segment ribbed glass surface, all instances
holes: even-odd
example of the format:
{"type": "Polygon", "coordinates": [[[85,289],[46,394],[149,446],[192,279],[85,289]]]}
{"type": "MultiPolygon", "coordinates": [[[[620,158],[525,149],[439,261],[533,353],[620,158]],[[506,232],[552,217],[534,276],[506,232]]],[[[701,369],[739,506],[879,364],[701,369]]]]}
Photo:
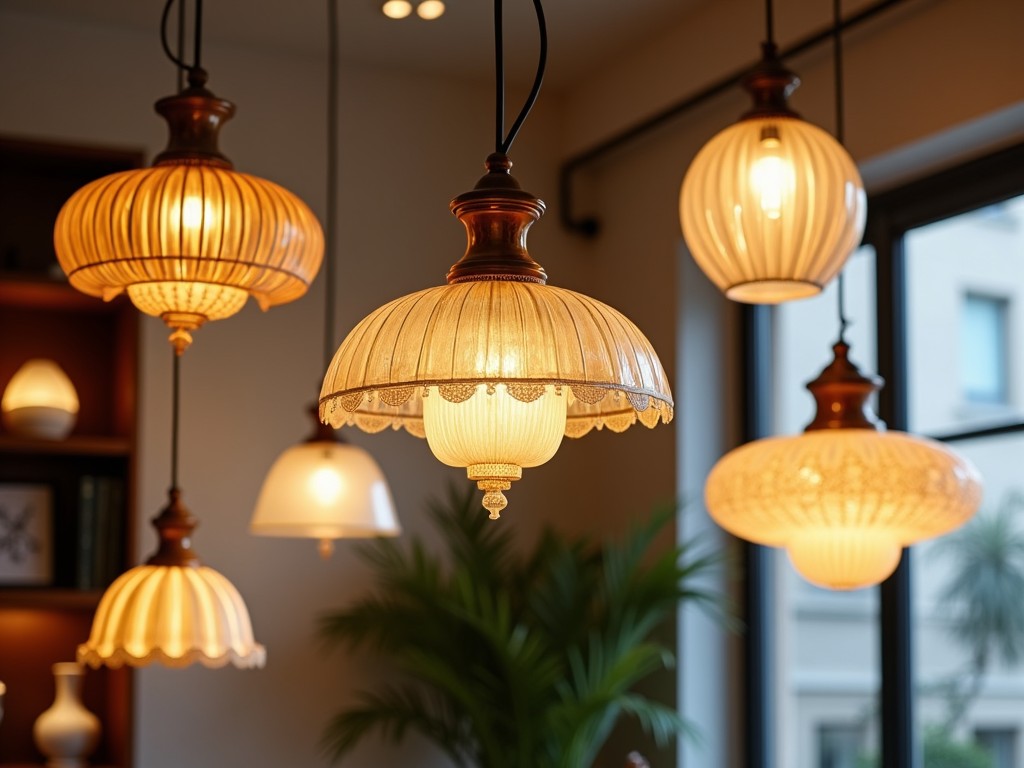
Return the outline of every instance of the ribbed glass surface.
{"type": "Polygon", "coordinates": [[[132,569],[118,578],[105,592],[95,615],[89,640],[78,648],[78,661],[94,667],[145,666],[154,662],[171,667],[184,667],[196,662],[208,667],[220,667],[230,663],[239,668],[263,667],[266,655],[264,647],[255,642],[247,607],[235,587],[220,573],[206,566],[190,567],[143,565],[132,569]]]}
{"type": "Polygon", "coordinates": [[[108,175],[81,188],[66,202],[57,219],[54,238],[58,260],[73,286],[84,293],[109,299],[127,290],[139,309],[151,315],[196,314],[200,321],[228,317],[238,311],[251,294],[263,309],[302,297],[319,268],[323,255],[323,235],[317,218],[297,196],[274,183],[246,174],[200,164],[170,164],[108,175]]]}
{"type": "Polygon", "coordinates": [[[638,420],[649,427],[672,420],[673,404],[668,379],[650,343],[630,320],[614,309],[583,295],[551,286],[505,281],[476,281],[432,288],[397,299],[369,315],[350,332],[331,362],[321,391],[320,416],[334,427],[352,423],[368,431],[403,427],[423,437],[423,392],[425,387],[438,387],[440,396],[452,403],[464,403],[480,384],[506,384],[509,395],[526,404],[542,396],[547,385],[570,388],[573,398],[568,407],[565,434],[576,438],[596,427],[623,431],[638,420]]]}
{"type": "Polygon", "coordinates": [[[937,442],[901,433],[854,429],[825,429],[796,436],[760,440],[735,449],[718,462],[707,479],[705,494],[708,512],[724,529],[751,542],[788,548],[795,566],[809,581],[832,588],[849,589],[877,583],[896,567],[900,547],[952,531],[971,517],[981,503],[982,489],[980,475],[971,463],[937,442]]]}
{"type": "Polygon", "coordinates": [[[698,153],[687,172],[682,185],[680,211],[682,228],[688,248],[701,269],[730,299],[751,303],[774,303],[813,296],[836,275],[862,238],[866,216],[866,198],[862,181],[851,156],[828,132],[795,117],[745,119],[716,134],[698,153]]]}
{"type": "Polygon", "coordinates": [[[452,403],[444,399],[436,387],[431,387],[423,403],[425,433],[432,453],[442,462],[450,466],[463,467],[480,464],[509,464],[522,468],[537,466],[546,462],[556,453],[565,431],[568,389],[546,385],[540,397],[531,402],[521,402],[508,393],[506,385],[499,384],[488,394],[486,385],[477,385],[476,390],[465,402],[452,403]]]}
{"type": "Polygon", "coordinates": [[[400,531],[388,485],[380,468],[370,454],[358,446],[326,441],[315,441],[292,446],[278,457],[266,477],[259,496],[250,529],[256,535],[326,539],[398,535],[400,531]]]}

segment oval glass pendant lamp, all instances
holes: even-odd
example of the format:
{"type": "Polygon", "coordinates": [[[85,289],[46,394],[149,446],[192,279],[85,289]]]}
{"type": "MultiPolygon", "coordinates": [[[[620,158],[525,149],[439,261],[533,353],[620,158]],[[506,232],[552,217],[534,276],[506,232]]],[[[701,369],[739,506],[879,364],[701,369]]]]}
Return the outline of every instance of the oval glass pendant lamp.
{"type": "MultiPolygon", "coordinates": [[[[318,539],[320,555],[326,559],[333,553],[335,539],[399,535],[401,531],[388,484],[378,464],[368,452],[358,446],[346,443],[333,429],[319,422],[315,405],[310,411],[317,428],[309,439],[284,451],[273,464],[263,483],[250,526],[251,533],[258,535],[318,539]]],[[[339,54],[337,0],[327,0],[328,15],[327,130],[327,245],[324,266],[324,368],[328,366],[333,353],[332,336],[335,312],[335,268],[337,245],[336,213],[338,201],[338,80],[339,54]]]]}
{"type": "Polygon", "coordinates": [[[48,359],[34,358],[25,362],[16,372],[5,389],[0,406],[5,427],[11,432],[20,436],[53,440],[60,440],[66,437],[74,426],[80,406],[76,390],[70,379],[57,363],[48,359]]]}
{"type": "Polygon", "coordinates": [[[202,0],[196,0],[194,61],[190,66],[171,53],[166,41],[168,15],[174,0],[167,0],[161,31],[167,56],[187,75],[188,87],[156,102],[156,110],[169,125],[169,143],[150,168],[125,171],[94,180],[76,192],[63,206],[55,224],[54,241],[59,263],[75,289],[108,301],[125,291],[137,309],[163,320],[172,330],[171,341],[180,350],[191,344],[191,332],[207,322],[237,314],[251,295],[263,310],[302,297],[319,268],[323,253],[323,238],[319,222],[304,202],[291,192],[267,180],[235,171],[230,161],[217,148],[221,126],[234,115],[235,106],[206,89],[207,74],[200,66],[202,0]]]}
{"type": "Polygon", "coordinates": [[[705,274],[730,300],[758,304],[773,304],[817,295],[837,274],[862,238],[866,217],[866,193],[856,165],[842,144],[823,130],[801,119],[788,105],[788,98],[800,80],[780,64],[773,38],[771,0],[766,0],[767,41],[763,46],[763,60],[744,82],[755,104],[741,119],[712,138],[697,154],[684,177],[680,198],[680,215],[683,234],[692,256],[705,274]]]}
{"type": "Polygon", "coordinates": [[[863,375],[849,359],[849,348],[840,334],[832,362],[808,387],[817,402],[816,417],[800,436],[760,439],[731,451],[714,466],[705,485],[706,506],[713,519],[728,532],[754,543],[785,548],[796,570],[811,583],[834,590],[851,590],[878,584],[892,574],[900,561],[902,547],[950,532],[972,518],[982,499],[982,479],[973,464],[939,442],[899,432],[888,432],[872,412],[868,400],[882,385],[881,378],[863,375]]]}
{"type": "Polygon", "coordinates": [[[484,505],[495,519],[507,503],[504,493],[525,469],[546,462],[557,452],[563,436],[579,437],[598,427],[622,432],[638,421],[649,427],[673,419],[673,403],[667,377],[653,348],[636,326],[620,312],[585,295],[548,285],[545,270],[526,252],[527,231],[544,214],[544,203],[521,188],[510,172],[509,150],[540,89],[546,57],[546,32],[540,0],[533,0],[541,36],[540,63],[532,92],[511,130],[504,138],[501,18],[501,1],[495,0],[495,32],[498,67],[496,151],[487,158],[484,175],[472,190],[455,198],[449,208],[467,229],[468,249],[447,274],[447,285],[431,288],[391,301],[365,318],[349,334],[336,353],[325,376],[320,399],[320,418],[335,427],[353,424],[370,433],[399,427],[426,439],[433,454],[446,465],[462,467],[484,492],[484,505]]]}
{"type": "Polygon", "coordinates": [[[180,358],[175,351],[173,372],[172,478],[168,504],[153,521],[159,537],[158,550],[144,564],[131,569],[116,579],[104,592],[94,618],[88,641],[78,647],[77,661],[94,667],[140,667],[155,663],[174,668],[183,668],[197,662],[212,669],[230,664],[240,668],[263,667],[266,659],[266,649],[255,641],[248,610],[242,597],[230,581],[217,571],[202,564],[192,548],[192,535],[198,521],[183,504],[177,478],[180,358]]]}

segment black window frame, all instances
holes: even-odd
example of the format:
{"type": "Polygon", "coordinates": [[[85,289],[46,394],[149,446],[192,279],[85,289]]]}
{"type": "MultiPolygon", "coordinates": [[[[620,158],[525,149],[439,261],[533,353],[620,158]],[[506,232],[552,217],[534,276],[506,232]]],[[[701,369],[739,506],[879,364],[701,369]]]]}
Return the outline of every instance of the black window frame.
{"type": "MultiPolygon", "coordinates": [[[[1024,194],[1024,143],[990,153],[869,197],[865,243],[875,249],[878,374],[887,381],[879,399],[879,414],[891,429],[905,430],[908,425],[906,294],[906,271],[903,241],[906,231],[1024,194]]],[[[896,572],[880,586],[879,636],[881,669],[880,712],[882,768],[919,768],[920,758],[914,723],[911,580],[911,552],[907,549],[896,572]]],[[[744,605],[747,630],[744,645],[745,678],[745,768],[785,768],[776,764],[772,693],[776,685],[771,618],[776,611],[768,548],[745,543],[742,550],[745,569],[744,605]]],[[[742,423],[743,439],[748,442],[769,435],[772,383],[771,315],[770,308],[746,305],[741,308],[740,341],[744,418],[742,423]]],[[[1024,420],[933,437],[950,442],[1024,431],[1024,420]]]]}

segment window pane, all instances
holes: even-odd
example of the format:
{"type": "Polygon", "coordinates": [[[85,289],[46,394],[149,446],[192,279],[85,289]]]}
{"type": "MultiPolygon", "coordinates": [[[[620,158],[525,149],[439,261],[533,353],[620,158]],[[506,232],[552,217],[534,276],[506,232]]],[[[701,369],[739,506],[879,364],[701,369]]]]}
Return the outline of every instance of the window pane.
{"type": "MultiPolygon", "coordinates": [[[[874,589],[843,593],[833,592],[810,585],[795,572],[784,552],[775,551],[775,638],[777,694],[772,726],[778,735],[777,765],[786,768],[864,768],[878,751],[877,698],[880,678],[878,652],[878,593],[874,589]]],[[[774,335],[773,434],[796,434],[813,418],[813,399],[805,387],[832,359],[832,347],[838,336],[837,284],[833,281],[819,297],[777,306],[772,314],[774,335]]],[[[866,372],[876,371],[875,262],[872,249],[864,247],[852,257],[845,270],[847,316],[852,323],[846,334],[853,360],[866,372]]]]}
{"type": "Polygon", "coordinates": [[[1024,370],[1013,340],[1021,338],[1016,324],[1024,320],[1024,315],[1016,309],[1024,295],[1024,270],[1020,261],[1024,253],[1024,196],[910,230],[905,237],[907,289],[909,428],[916,433],[940,435],[1022,420],[1021,405],[1024,401],[1024,370]]]}

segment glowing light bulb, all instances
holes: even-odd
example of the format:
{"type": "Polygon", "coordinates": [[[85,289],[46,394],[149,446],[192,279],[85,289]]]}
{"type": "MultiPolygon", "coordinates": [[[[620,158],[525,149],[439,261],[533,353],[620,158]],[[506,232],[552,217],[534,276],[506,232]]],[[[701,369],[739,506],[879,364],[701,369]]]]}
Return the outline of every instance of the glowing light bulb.
{"type": "Polygon", "coordinates": [[[311,495],[315,502],[323,506],[328,506],[336,503],[343,490],[343,479],[334,467],[326,464],[314,470],[309,479],[311,495]]]}
{"type": "Polygon", "coordinates": [[[444,14],[446,9],[445,3],[440,0],[423,0],[417,7],[417,13],[419,17],[425,20],[435,20],[444,14]]]}
{"type": "Polygon", "coordinates": [[[382,6],[382,11],[388,18],[395,19],[401,19],[405,18],[411,14],[413,7],[409,0],[388,0],[382,6]]]}
{"type": "Polygon", "coordinates": [[[766,152],[752,164],[750,172],[750,184],[759,201],[761,209],[768,218],[774,220],[781,218],[783,208],[795,182],[793,165],[779,155],[780,142],[777,137],[769,135],[760,142],[760,148],[766,152]]]}
{"type": "Polygon", "coordinates": [[[569,395],[568,390],[547,385],[540,396],[530,402],[523,402],[512,395],[504,383],[491,386],[480,384],[463,402],[451,402],[443,397],[437,387],[431,387],[423,402],[424,429],[430,449],[438,460],[450,466],[465,467],[469,478],[478,482],[478,487],[485,492],[484,505],[495,520],[507,503],[502,492],[509,489],[512,481],[521,478],[523,468],[537,466],[548,461],[557,451],[565,431],[569,395]]]}

